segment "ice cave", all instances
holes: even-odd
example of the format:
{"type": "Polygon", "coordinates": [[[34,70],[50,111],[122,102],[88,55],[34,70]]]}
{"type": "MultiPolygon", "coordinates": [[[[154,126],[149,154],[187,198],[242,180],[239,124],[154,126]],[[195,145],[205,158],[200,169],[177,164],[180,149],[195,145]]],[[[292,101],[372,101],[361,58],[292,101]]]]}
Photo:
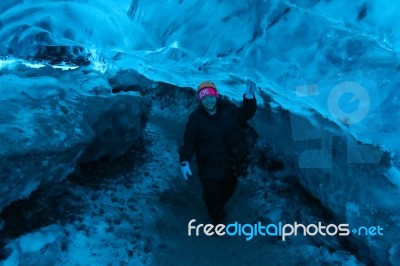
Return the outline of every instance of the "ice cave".
{"type": "Polygon", "coordinates": [[[218,0],[213,1],[185,0],[1,0],[0,9],[0,265],[360,265],[400,265],[400,128],[393,124],[400,120],[399,93],[400,2],[393,0],[218,0]],[[196,219],[196,225],[209,223],[196,168],[196,157],[190,161],[194,176],[186,180],[182,179],[178,153],[189,114],[198,106],[197,85],[204,80],[213,81],[221,99],[241,106],[248,79],[256,84],[257,111],[249,123],[256,133],[249,157],[248,176],[239,178],[236,191],[226,206],[228,225],[244,225],[235,235],[211,236],[205,234],[189,235],[191,219],[196,219]],[[280,237],[283,231],[298,228],[300,233],[280,237]],[[269,233],[253,230],[253,226],[262,225],[269,233]],[[347,227],[346,234],[337,234],[341,226],[347,227]],[[317,226],[326,228],[325,234],[317,226]]]}

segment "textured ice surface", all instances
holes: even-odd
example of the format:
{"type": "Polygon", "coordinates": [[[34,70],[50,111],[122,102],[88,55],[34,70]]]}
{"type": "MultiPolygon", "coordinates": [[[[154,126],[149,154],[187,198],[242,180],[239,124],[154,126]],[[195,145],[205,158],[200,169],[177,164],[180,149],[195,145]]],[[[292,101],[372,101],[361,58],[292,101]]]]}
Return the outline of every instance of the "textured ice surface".
{"type": "Polygon", "coordinates": [[[363,108],[369,113],[357,123],[347,124],[346,129],[362,141],[379,144],[387,150],[397,150],[400,145],[397,136],[399,132],[392,122],[399,119],[397,110],[398,102],[398,56],[399,36],[396,16],[400,9],[397,1],[355,1],[351,3],[344,1],[221,1],[214,3],[191,1],[171,1],[157,2],[120,0],[116,1],[3,1],[1,5],[0,53],[4,55],[41,60],[56,57],[78,64],[85,59],[98,62],[106,62],[109,67],[122,68],[133,68],[153,80],[163,81],[182,86],[194,86],[204,79],[213,79],[219,86],[220,91],[229,96],[239,99],[242,93],[240,89],[245,77],[253,78],[263,90],[271,90],[291,100],[284,105],[291,110],[293,106],[315,109],[324,116],[340,124],[352,121],[342,113],[329,110],[337,99],[329,96],[333,89],[344,82],[356,82],[360,88],[348,88],[347,92],[355,96],[352,101],[354,105],[347,113],[363,108]],[[317,86],[314,92],[300,97],[296,92],[298,87],[312,84],[317,86]]]}
{"type": "Polygon", "coordinates": [[[60,181],[75,170],[78,163],[98,160],[103,157],[114,158],[119,156],[140,137],[148,110],[147,104],[141,97],[131,93],[113,95],[102,82],[102,78],[96,75],[83,76],[74,72],[62,73],[56,78],[46,76],[46,68],[32,71],[22,68],[17,73],[21,76],[11,75],[0,75],[0,82],[2,86],[2,96],[0,100],[1,111],[0,118],[2,122],[0,126],[0,153],[1,157],[0,168],[1,192],[0,209],[13,201],[27,197],[42,183],[56,182],[60,181]]]}

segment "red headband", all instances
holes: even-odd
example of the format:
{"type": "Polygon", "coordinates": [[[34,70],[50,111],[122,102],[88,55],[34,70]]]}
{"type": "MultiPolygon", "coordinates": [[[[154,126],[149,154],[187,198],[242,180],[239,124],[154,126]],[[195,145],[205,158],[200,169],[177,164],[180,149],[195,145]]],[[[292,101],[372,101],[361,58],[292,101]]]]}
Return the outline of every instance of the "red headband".
{"type": "Polygon", "coordinates": [[[203,87],[205,88],[201,88],[198,93],[198,99],[201,100],[204,96],[211,95],[216,96],[214,97],[218,98],[218,94],[216,89],[212,87],[203,87]]]}

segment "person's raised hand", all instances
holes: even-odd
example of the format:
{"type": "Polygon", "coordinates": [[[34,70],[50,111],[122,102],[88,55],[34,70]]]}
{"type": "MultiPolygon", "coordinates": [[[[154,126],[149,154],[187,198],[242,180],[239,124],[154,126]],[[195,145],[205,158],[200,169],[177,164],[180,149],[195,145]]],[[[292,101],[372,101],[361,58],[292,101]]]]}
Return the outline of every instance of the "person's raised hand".
{"type": "Polygon", "coordinates": [[[247,79],[246,84],[246,88],[245,97],[248,99],[254,99],[255,93],[257,87],[255,82],[249,79],[247,79]]]}

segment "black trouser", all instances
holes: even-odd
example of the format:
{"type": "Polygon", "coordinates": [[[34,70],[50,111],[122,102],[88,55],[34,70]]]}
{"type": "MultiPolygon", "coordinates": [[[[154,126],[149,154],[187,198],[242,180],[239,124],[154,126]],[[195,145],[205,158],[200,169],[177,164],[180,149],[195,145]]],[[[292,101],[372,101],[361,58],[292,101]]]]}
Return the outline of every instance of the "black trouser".
{"type": "Polygon", "coordinates": [[[236,188],[237,184],[237,178],[232,176],[231,177],[218,180],[219,179],[201,179],[203,190],[203,198],[205,202],[210,218],[212,219],[214,223],[218,223],[223,221],[225,217],[224,206],[232,196],[236,188]]]}

